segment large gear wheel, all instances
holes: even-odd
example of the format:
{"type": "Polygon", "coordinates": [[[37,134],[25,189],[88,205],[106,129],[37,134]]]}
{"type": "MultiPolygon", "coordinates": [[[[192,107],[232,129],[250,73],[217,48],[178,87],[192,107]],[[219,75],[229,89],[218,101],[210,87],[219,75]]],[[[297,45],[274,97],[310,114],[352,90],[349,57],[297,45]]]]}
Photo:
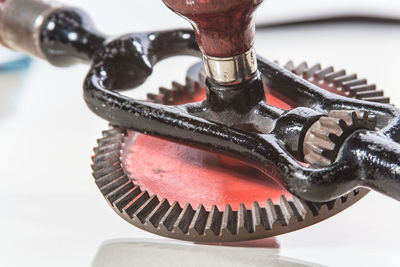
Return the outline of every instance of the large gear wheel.
{"type": "MultiPolygon", "coordinates": [[[[195,207],[190,203],[182,203],[177,199],[167,199],[142,185],[140,179],[128,171],[129,167],[127,161],[129,150],[133,140],[142,135],[112,126],[111,129],[103,132],[103,137],[99,139],[92,165],[95,181],[101,192],[113,210],[128,222],[147,231],[163,236],[177,239],[201,242],[222,242],[250,240],[274,236],[303,228],[324,220],[336,214],[352,205],[368,193],[368,189],[357,189],[338,199],[324,203],[318,203],[306,202],[288,194],[283,194],[276,200],[272,200],[270,196],[266,195],[264,201],[254,201],[251,208],[247,208],[243,203],[236,207],[228,202],[222,209],[215,205],[208,207],[202,203],[195,207]]],[[[368,85],[365,80],[358,80],[356,75],[346,75],[345,71],[336,71],[331,67],[322,69],[319,63],[309,68],[305,62],[296,67],[290,61],[285,67],[300,76],[332,92],[371,101],[382,102],[388,102],[389,99],[376,89],[376,85],[368,85]]],[[[201,64],[196,64],[189,70],[186,85],[173,82],[172,89],[160,88],[160,94],[148,94],[149,101],[173,105],[201,100],[205,94],[204,89],[205,75],[201,64]]],[[[269,99],[273,99],[273,90],[266,88],[267,94],[271,94],[269,99]]],[[[135,165],[134,168],[142,168],[135,165]]]]}
{"type": "Polygon", "coordinates": [[[329,112],[328,116],[321,117],[309,128],[305,136],[303,144],[304,157],[305,161],[315,167],[324,167],[329,165],[336,160],[338,153],[344,142],[348,137],[356,131],[362,129],[371,130],[375,130],[377,121],[375,116],[370,115],[365,111],[356,110],[352,111],[342,110],[335,110],[329,112]]]}

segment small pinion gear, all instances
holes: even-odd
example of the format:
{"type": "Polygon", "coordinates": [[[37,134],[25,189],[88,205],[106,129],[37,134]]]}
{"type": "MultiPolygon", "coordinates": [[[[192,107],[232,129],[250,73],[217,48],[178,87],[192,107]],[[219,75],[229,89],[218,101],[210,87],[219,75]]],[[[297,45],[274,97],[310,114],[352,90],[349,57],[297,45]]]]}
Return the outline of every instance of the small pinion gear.
{"type": "Polygon", "coordinates": [[[365,111],[334,110],[329,112],[328,116],[320,117],[308,130],[304,139],[303,146],[304,160],[314,167],[324,167],[329,165],[335,161],[338,155],[340,149],[345,141],[351,134],[360,129],[375,130],[376,124],[376,117],[365,111]]]}

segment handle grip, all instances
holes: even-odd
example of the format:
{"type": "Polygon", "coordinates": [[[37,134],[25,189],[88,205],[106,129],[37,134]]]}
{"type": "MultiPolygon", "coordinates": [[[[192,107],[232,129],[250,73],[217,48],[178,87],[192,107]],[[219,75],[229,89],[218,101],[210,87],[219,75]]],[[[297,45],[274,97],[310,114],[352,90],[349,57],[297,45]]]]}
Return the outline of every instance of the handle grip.
{"type": "Polygon", "coordinates": [[[178,0],[162,0],[170,9],[189,20],[195,30],[198,43],[203,53],[208,56],[221,58],[232,57],[242,54],[249,50],[254,45],[255,30],[254,13],[257,7],[261,4],[263,0],[198,0],[194,1],[178,0]]]}

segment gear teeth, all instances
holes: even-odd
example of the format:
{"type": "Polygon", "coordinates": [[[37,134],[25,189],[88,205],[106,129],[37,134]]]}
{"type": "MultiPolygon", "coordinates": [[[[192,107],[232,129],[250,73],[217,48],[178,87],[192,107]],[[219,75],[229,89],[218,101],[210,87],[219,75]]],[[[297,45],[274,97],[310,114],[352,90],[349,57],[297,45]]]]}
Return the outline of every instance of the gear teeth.
{"type": "Polygon", "coordinates": [[[121,196],[117,196],[116,199],[113,204],[120,212],[123,212],[124,208],[129,204],[131,200],[136,198],[141,192],[139,187],[133,187],[133,186],[132,182],[130,187],[127,188],[129,189],[126,193],[120,192],[121,196]]]}
{"type": "Polygon", "coordinates": [[[324,167],[330,165],[334,160],[335,162],[339,150],[346,138],[352,134],[355,131],[360,129],[375,130],[376,126],[376,116],[370,115],[365,111],[355,110],[356,111],[334,110],[329,112],[328,116],[322,117],[310,127],[304,139],[303,146],[304,160],[315,167],[324,167]]]}
{"type": "Polygon", "coordinates": [[[314,129],[316,129],[320,131],[324,131],[326,128],[330,129],[330,132],[328,133],[332,133],[336,135],[341,135],[342,133],[342,131],[338,126],[340,122],[340,118],[330,117],[321,117],[319,120],[320,127],[316,128],[313,128],[312,131],[314,131],[314,129]]]}
{"type": "Polygon", "coordinates": [[[107,184],[101,187],[100,188],[100,189],[103,193],[104,194],[106,199],[109,200],[109,194],[113,192],[113,191],[121,186],[122,186],[127,182],[125,178],[126,178],[125,175],[121,177],[114,180],[113,180],[107,184]]]}
{"type": "Polygon", "coordinates": [[[177,93],[178,95],[185,94],[187,90],[187,86],[181,84],[175,81],[173,81],[172,84],[172,91],[177,93]]]}
{"type": "Polygon", "coordinates": [[[376,85],[374,84],[362,84],[364,85],[359,85],[350,87],[349,90],[349,91],[352,96],[356,96],[356,95],[365,91],[372,91],[376,90],[376,85]]]}
{"type": "Polygon", "coordinates": [[[271,199],[268,199],[267,201],[266,208],[267,220],[269,228],[269,229],[273,229],[281,227],[281,225],[278,220],[278,215],[274,204],[271,199]]]}
{"type": "Polygon", "coordinates": [[[253,228],[255,232],[262,231],[266,229],[267,229],[266,220],[266,212],[260,206],[256,200],[253,204],[252,210],[251,211],[253,226],[253,228]]]}
{"type": "Polygon", "coordinates": [[[200,88],[198,83],[194,81],[192,81],[188,76],[186,79],[187,84],[183,85],[177,82],[173,81],[171,84],[171,88],[161,87],[159,89],[159,94],[148,94],[147,96],[149,101],[156,103],[164,104],[167,105],[171,105],[175,104],[177,99],[183,98],[183,96],[187,95],[188,92],[192,92],[197,90],[200,88]]]}
{"type": "Polygon", "coordinates": [[[342,86],[344,90],[344,91],[348,91],[351,87],[356,86],[363,85],[367,84],[367,80],[365,79],[354,79],[356,80],[351,80],[344,82],[343,82],[342,86]]]}
{"type": "Polygon", "coordinates": [[[356,96],[357,99],[363,99],[371,97],[383,97],[384,93],[382,90],[373,90],[369,91],[359,92],[356,96]]]}
{"type": "Polygon", "coordinates": [[[189,228],[189,234],[195,235],[198,234],[202,235],[204,233],[206,226],[208,217],[208,213],[205,209],[203,205],[200,204],[195,213],[192,221],[189,228]]]}
{"type": "Polygon", "coordinates": [[[182,210],[182,209],[178,202],[176,201],[175,201],[165,214],[160,221],[159,226],[161,230],[171,232],[173,227],[179,216],[182,210]]]}
{"type": "Polygon", "coordinates": [[[326,141],[330,141],[331,140],[330,137],[330,133],[327,132],[318,128],[314,128],[310,130],[312,131],[312,133],[317,137],[326,141]]]}
{"type": "Polygon", "coordinates": [[[158,199],[159,198],[155,195],[154,195],[148,199],[133,215],[132,217],[138,220],[143,224],[146,222],[146,218],[148,218],[149,214],[153,211],[160,202],[158,199]]]}
{"type": "MultiPolygon", "coordinates": [[[[328,113],[328,117],[324,117],[324,119],[329,120],[332,122],[333,122],[332,128],[336,127],[340,122],[340,120],[343,120],[346,124],[348,126],[352,125],[353,123],[357,123],[357,118],[360,117],[360,113],[357,115],[356,111],[349,111],[351,112],[337,110],[333,110],[328,113]]],[[[322,125],[322,120],[321,123],[322,125]]]]}
{"type": "Polygon", "coordinates": [[[351,81],[357,79],[357,75],[355,74],[352,74],[343,76],[336,77],[333,81],[333,83],[338,87],[342,87],[343,83],[351,81]]]}
{"type": "Polygon", "coordinates": [[[356,74],[352,74],[348,75],[345,70],[335,71],[332,66],[322,69],[321,68],[320,64],[316,64],[309,68],[304,67],[308,65],[304,62],[296,67],[292,61],[289,61],[284,67],[311,82],[317,83],[324,83],[334,90],[341,92],[345,92],[347,96],[366,101],[381,103],[390,103],[390,98],[384,96],[383,90],[376,90],[376,85],[372,84],[367,84],[367,79],[358,79],[356,74]]]}
{"type": "Polygon", "coordinates": [[[308,206],[306,202],[296,197],[294,197],[291,203],[292,203],[293,207],[293,211],[295,212],[299,222],[311,220],[314,216],[311,210],[308,206]]]}
{"type": "Polygon", "coordinates": [[[164,96],[160,95],[150,93],[146,95],[148,96],[147,97],[148,101],[155,103],[160,104],[163,102],[163,97],[164,96]]]}
{"type": "Polygon", "coordinates": [[[206,222],[204,234],[210,236],[215,235],[219,235],[221,230],[222,218],[222,213],[219,211],[217,206],[215,205],[213,205],[210,212],[206,222]]]}
{"type": "Polygon", "coordinates": [[[108,130],[102,131],[103,138],[101,139],[104,139],[108,137],[114,137],[122,134],[122,135],[126,134],[126,130],[118,127],[112,127],[108,130]]]}
{"type": "Polygon", "coordinates": [[[236,234],[237,226],[236,228],[237,223],[237,219],[230,205],[226,205],[225,211],[223,212],[221,228],[221,234],[224,235],[234,235],[236,234]]]}
{"type": "Polygon", "coordinates": [[[148,222],[152,224],[154,228],[158,228],[160,223],[162,219],[169,209],[170,208],[170,204],[169,204],[167,199],[164,198],[162,201],[160,201],[154,209],[154,210],[150,212],[148,216],[146,217],[145,222],[148,222]]]}
{"type": "Polygon", "coordinates": [[[308,205],[306,205],[311,211],[314,217],[315,216],[319,216],[321,215],[320,211],[321,207],[321,204],[320,203],[306,202],[304,202],[308,205]]]}
{"type": "Polygon", "coordinates": [[[331,66],[328,67],[318,71],[314,74],[314,80],[317,81],[322,81],[325,77],[328,74],[333,72],[334,70],[335,69],[331,66]]]}
{"type": "Polygon", "coordinates": [[[104,153],[98,154],[97,153],[93,159],[93,161],[96,165],[97,162],[101,162],[105,160],[106,159],[112,161],[117,161],[119,157],[119,151],[113,151],[104,153]]]}
{"type": "Polygon", "coordinates": [[[133,218],[136,211],[139,210],[139,209],[150,197],[147,191],[143,191],[137,195],[137,196],[123,208],[123,213],[127,215],[129,218],[133,218]]]}
{"type": "Polygon", "coordinates": [[[119,168],[115,170],[109,171],[108,175],[107,173],[106,175],[101,172],[95,172],[94,175],[97,186],[102,187],[115,180],[116,179],[117,179],[124,176],[125,175],[123,170],[120,166],[119,168]]]}
{"type": "Polygon", "coordinates": [[[368,97],[362,98],[362,100],[374,102],[379,103],[389,104],[390,103],[390,99],[391,98],[382,96],[378,96],[376,97],[368,97]]]}
{"type": "Polygon", "coordinates": [[[111,144],[104,146],[103,146],[100,148],[93,149],[95,154],[102,154],[114,151],[120,149],[121,147],[120,143],[111,143],[111,144]]]}
{"type": "Polygon", "coordinates": [[[170,102],[172,97],[172,92],[174,92],[170,89],[164,87],[160,87],[159,90],[159,94],[163,96],[163,102],[170,102]]]}
{"type": "Polygon", "coordinates": [[[329,84],[333,82],[335,78],[339,77],[344,76],[346,75],[346,71],[344,70],[340,70],[338,71],[333,71],[324,75],[324,81],[325,81],[329,84]]]}
{"type": "Polygon", "coordinates": [[[313,78],[316,72],[321,70],[321,66],[320,64],[316,64],[304,71],[304,73],[302,75],[307,79],[313,78]]]}
{"type": "MultiPolygon", "coordinates": [[[[95,182],[109,203],[120,216],[133,224],[157,234],[186,240],[211,241],[233,241],[244,240],[275,235],[303,227],[329,217],[352,204],[364,196],[369,191],[365,189],[355,190],[336,200],[321,204],[304,201],[296,198],[289,200],[284,197],[275,205],[271,199],[267,200],[265,207],[261,207],[256,201],[251,209],[247,209],[244,204],[240,205],[238,210],[233,210],[231,206],[227,205],[224,211],[220,211],[214,204],[208,212],[201,204],[195,211],[190,205],[186,204],[184,210],[177,201],[171,205],[166,199],[159,200],[157,195],[151,195],[132,182],[125,174],[121,164],[121,149],[128,133],[123,129],[115,127],[103,132],[103,138],[99,139],[92,165],[95,182]]],[[[331,84],[330,88],[348,91],[349,96],[371,101],[386,103],[390,100],[383,95],[381,90],[377,90],[375,85],[366,84],[366,80],[360,79],[353,75],[347,75],[344,70],[335,71],[332,67],[322,69],[319,63],[310,67],[304,62],[297,66],[290,61],[284,67],[315,83],[320,82],[331,84]]],[[[342,128],[348,127],[348,121],[352,120],[351,128],[355,125],[376,125],[376,117],[365,112],[354,112],[346,113],[333,111],[329,115],[332,119],[320,119],[329,131],[313,128],[312,133],[317,141],[307,145],[313,153],[305,155],[306,161],[315,166],[322,163],[323,167],[331,163],[329,152],[333,144],[340,142],[340,137],[344,132],[342,128]]],[[[205,73],[201,63],[195,65],[196,69],[186,79],[186,86],[173,82],[170,89],[161,87],[158,95],[149,95],[150,101],[166,104],[173,104],[186,99],[189,95],[202,89],[205,85],[205,73]]]]}
{"type": "Polygon", "coordinates": [[[321,167],[331,164],[331,160],[328,159],[321,154],[323,153],[315,153],[315,150],[314,153],[311,153],[307,155],[304,157],[305,161],[312,165],[312,166],[321,167]]]}
{"type": "Polygon", "coordinates": [[[297,75],[301,76],[304,75],[305,72],[308,68],[308,64],[306,62],[302,62],[302,63],[298,65],[298,66],[294,68],[292,72],[296,74],[297,75]]]}
{"type": "Polygon", "coordinates": [[[326,205],[323,205],[327,207],[328,211],[332,210],[337,204],[337,202],[341,201],[339,199],[336,199],[332,200],[324,204],[326,205]]]}
{"type": "Polygon", "coordinates": [[[173,231],[176,232],[180,232],[181,230],[181,233],[186,234],[189,228],[191,222],[195,214],[195,212],[191,205],[192,204],[187,203],[185,207],[181,212],[173,226],[173,231]]]}
{"type": "Polygon", "coordinates": [[[284,195],[282,195],[280,199],[280,209],[282,213],[283,219],[285,221],[285,225],[284,226],[292,225],[292,224],[296,223],[297,219],[291,205],[290,205],[288,201],[284,195]]]}
{"type": "Polygon", "coordinates": [[[290,71],[293,71],[295,68],[294,63],[292,61],[288,61],[284,66],[284,68],[290,71]]]}
{"type": "Polygon", "coordinates": [[[93,175],[93,176],[100,177],[104,177],[102,176],[107,175],[114,171],[119,169],[121,167],[118,161],[110,164],[103,162],[97,164],[101,166],[99,166],[92,164],[91,169],[92,167],[93,175]]]}
{"type": "Polygon", "coordinates": [[[240,234],[253,233],[254,231],[254,227],[252,217],[251,210],[247,210],[244,204],[242,203],[239,205],[238,216],[237,232],[240,236],[240,234]]]}
{"type": "Polygon", "coordinates": [[[119,133],[113,136],[109,136],[103,139],[97,141],[99,149],[98,147],[96,150],[97,151],[101,151],[103,147],[110,146],[108,145],[119,143],[117,142],[124,138],[124,135],[119,133]]]}
{"type": "MultiPolygon", "coordinates": [[[[117,200],[131,190],[133,186],[133,184],[128,181],[126,181],[125,177],[122,177],[116,180],[117,181],[121,181],[122,184],[120,184],[120,182],[117,183],[121,185],[116,186],[116,184],[113,184],[112,188],[113,188],[105,197],[109,202],[110,203],[116,203],[116,199],[117,200]],[[115,185],[115,189],[114,187],[115,185]]],[[[112,184],[111,182],[110,185],[112,184]]]]}

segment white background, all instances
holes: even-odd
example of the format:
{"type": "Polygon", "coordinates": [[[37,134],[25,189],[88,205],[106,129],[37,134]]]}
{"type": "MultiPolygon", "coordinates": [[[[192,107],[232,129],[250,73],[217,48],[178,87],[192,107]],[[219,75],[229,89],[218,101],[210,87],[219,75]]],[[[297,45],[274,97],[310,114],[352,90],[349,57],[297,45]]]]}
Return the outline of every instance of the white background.
{"type": "MultiPolygon", "coordinates": [[[[27,73],[10,75],[0,74],[0,266],[89,266],[103,242],[124,237],[131,240],[116,242],[128,250],[142,243],[141,238],[153,240],[161,238],[134,228],[121,219],[109,208],[96,187],[91,176],[90,159],[95,142],[102,130],[107,128],[107,123],[93,115],[87,108],[82,98],[82,83],[88,66],[78,66],[60,70],[37,59],[27,73]]],[[[285,266],[278,260],[289,258],[292,263],[306,261],[310,264],[321,264],[331,266],[398,266],[400,262],[398,254],[400,233],[400,203],[376,193],[372,193],[349,209],[322,223],[297,232],[277,237],[280,248],[271,249],[265,248],[222,252],[217,255],[234,254],[242,255],[244,261],[259,266],[253,261],[255,257],[271,264],[271,258],[279,266],[285,266]]],[[[398,63],[400,59],[400,26],[356,25],[318,26],[264,31],[258,33],[256,46],[258,53],[270,59],[277,59],[282,63],[290,59],[298,63],[306,59],[311,64],[318,62],[357,72],[360,77],[366,77],[393,98],[392,102],[400,106],[398,63]]],[[[84,8],[92,17],[99,29],[109,34],[119,34],[135,31],[144,31],[189,26],[186,22],[169,11],[159,0],[131,1],[116,0],[112,1],[64,0],[69,4],[84,8]]],[[[263,4],[258,13],[259,22],[355,11],[400,16],[400,3],[396,1],[322,1],[270,0],[263,4]]],[[[154,266],[160,266],[160,261],[169,266],[205,266],[211,262],[195,261],[196,257],[205,257],[197,246],[190,246],[189,250],[180,250],[181,242],[174,242],[174,258],[162,252],[157,244],[128,255],[140,256],[149,260],[136,265],[134,259],[125,266],[137,266],[154,261],[154,266]]],[[[166,61],[157,66],[155,73],[145,85],[131,94],[143,98],[147,91],[156,91],[158,86],[167,85],[173,80],[183,81],[185,69],[195,59],[182,58],[166,61]]],[[[118,267],[118,254],[114,252],[106,255],[108,260],[118,267]]],[[[233,265],[228,258],[221,257],[217,264],[233,265]]]]}

